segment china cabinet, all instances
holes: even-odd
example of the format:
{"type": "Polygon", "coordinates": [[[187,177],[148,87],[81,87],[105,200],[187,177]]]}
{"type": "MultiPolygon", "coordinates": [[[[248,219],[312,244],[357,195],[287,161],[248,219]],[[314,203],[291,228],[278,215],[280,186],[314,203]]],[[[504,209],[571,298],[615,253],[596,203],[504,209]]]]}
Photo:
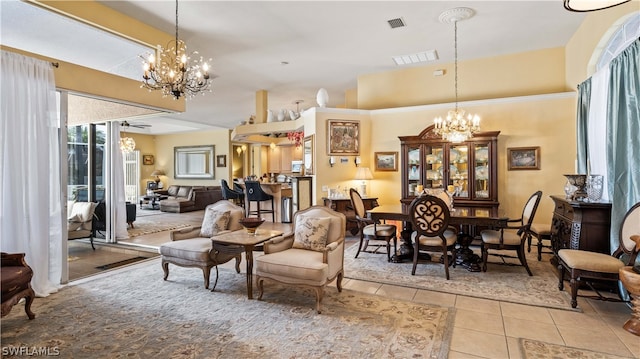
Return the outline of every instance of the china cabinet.
{"type": "Polygon", "coordinates": [[[500,131],[476,133],[471,139],[464,142],[454,143],[443,140],[440,135],[435,134],[433,125],[428,127],[416,136],[400,136],[401,146],[402,203],[406,205],[410,204],[417,194],[423,190],[438,189],[446,190],[453,194],[455,205],[468,206],[498,207],[497,139],[500,131]]]}

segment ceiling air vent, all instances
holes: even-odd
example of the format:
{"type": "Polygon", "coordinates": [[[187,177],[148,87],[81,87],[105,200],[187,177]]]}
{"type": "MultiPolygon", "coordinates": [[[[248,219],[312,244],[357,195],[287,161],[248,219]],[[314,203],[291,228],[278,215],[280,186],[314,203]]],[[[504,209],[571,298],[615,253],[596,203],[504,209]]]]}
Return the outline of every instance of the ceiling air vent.
{"type": "Polygon", "coordinates": [[[405,27],[406,25],[403,19],[401,18],[396,18],[394,19],[388,20],[388,23],[392,29],[394,28],[405,27]]]}
{"type": "Polygon", "coordinates": [[[396,65],[400,66],[404,65],[408,65],[417,63],[434,61],[438,59],[438,53],[434,50],[429,50],[418,53],[405,55],[395,56],[392,57],[396,65]]]}

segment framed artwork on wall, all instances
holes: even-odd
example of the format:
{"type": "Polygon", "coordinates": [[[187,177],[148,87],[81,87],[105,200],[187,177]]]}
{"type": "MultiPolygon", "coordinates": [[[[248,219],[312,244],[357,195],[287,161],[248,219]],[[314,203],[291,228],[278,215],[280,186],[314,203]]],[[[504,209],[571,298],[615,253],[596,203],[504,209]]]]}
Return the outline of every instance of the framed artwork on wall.
{"type": "Polygon", "coordinates": [[[328,138],[328,155],[359,155],[359,121],[339,120],[328,120],[327,136],[328,138]]]}
{"type": "Polygon", "coordinates": [[[398,152],[374,152],[375,164],[375,171],[398,171],[397,165],[398,159],[398,152]]]}
{"type": "Polygon", "coordinates": [[[521,147],[507,148],[508,170],[540,170],[540,147],[538,146],[536,147],[521,147]]]}
{"type": "Polygon", "coordinates": [[[153,165],[154,163],[154,156],[152,155],[143,155],[143,165],[153,165]]]}
{"type": "Polygon", "coordinates": [[[226,155],[219,155],[217,156],[216,157],[216,167],[226,167],[226,155]]]}

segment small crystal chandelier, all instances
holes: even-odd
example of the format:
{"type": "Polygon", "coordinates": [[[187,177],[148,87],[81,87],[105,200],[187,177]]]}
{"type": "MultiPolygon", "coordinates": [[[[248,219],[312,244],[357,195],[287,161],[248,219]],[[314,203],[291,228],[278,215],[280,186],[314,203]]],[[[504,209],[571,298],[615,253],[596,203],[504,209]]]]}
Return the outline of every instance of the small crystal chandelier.
{"type": "MultiPolygon", "coordinates": [[[[126,137],[126,133],[124,129],[123,131],[124,137],[120,137],[120,148],[123,153],[129,153],[134,151],[136,146],[134,139],[130,137],[126,137]]],[[[122,125],[125,129],[129,127],[129,125],[127,121],[123,121],[122,125]]]]}
{"type": "Polygon", "coordinates": [[[454,69],[455,81],[455,109],[449,111],[445,119],[438,117],[434,119],[436,134],[441,135],[443,139],[452,142],[462,142],[468,140],[472,135],[480,130],[480,119],[478,115],[467,114],[465,117],[466,111],[458,107],[458,55],[457,32],[457,22],[468,19],[474,15],[474,10],[468,8],[460,7],[445,11],[439,16],[439,20],[444,23],[454,23],[454,51],[455,65],[454,69]]]}
{"type": "Polygon", "coordinates": [[[147,60],[143,62],[144,75],[143,76],[144,81],[141,87],[151,90],[162,90],[163,97],[171,95],[176,100],[186,94],[188,98],[193,98],[197,93],[211,92],[209,87],[210,83],[209,67],[208,63],[204,61],[202,56],[199,56],[197,50],[187,56],[187,47],[185,43],[178,38],[178,0],[176,2],[175,40],[170,41],[164,50],[160,45],[157,51],[158,56],[157,63],[154,55],[150,54],[147,60]]]}

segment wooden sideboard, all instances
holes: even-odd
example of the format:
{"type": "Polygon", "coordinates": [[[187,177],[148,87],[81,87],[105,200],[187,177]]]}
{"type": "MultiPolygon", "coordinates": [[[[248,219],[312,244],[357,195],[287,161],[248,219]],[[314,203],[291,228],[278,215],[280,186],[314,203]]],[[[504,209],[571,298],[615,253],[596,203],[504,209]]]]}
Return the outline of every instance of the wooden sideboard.
{"type": "MultiPolygon", "coordinates": [[[[555,256],[560,249],[578,249],[588,251],[610,254],[610,249],[611,203],[607,202],[600,202],[596,203],[572,201],[567,199],[563,196],[558,196],[552,195],[551,198],[555,203],[555,207],[552,220],[551,233],[552,248],[555,256]]],[[[554,258],[553,262],[558,261],[554,258]]]]}
{"type": "MultiPolygon", "coordinates": [[[[343,199],[339,199],[323,197],[323,201],[324,205],[332,209],[345,215],[347,220],[346,225],[346,230],[352,234],[352,235],[356,235],[359,231],[358,225],[355,217],[355,213],[353,209],[351,204],[351,200],[347,198],[343,199]]],[[[369,210],[373,208],[378,206],[377,197],[375,198],[362,198],[365,206],[365,210],[369,210]]]]}

